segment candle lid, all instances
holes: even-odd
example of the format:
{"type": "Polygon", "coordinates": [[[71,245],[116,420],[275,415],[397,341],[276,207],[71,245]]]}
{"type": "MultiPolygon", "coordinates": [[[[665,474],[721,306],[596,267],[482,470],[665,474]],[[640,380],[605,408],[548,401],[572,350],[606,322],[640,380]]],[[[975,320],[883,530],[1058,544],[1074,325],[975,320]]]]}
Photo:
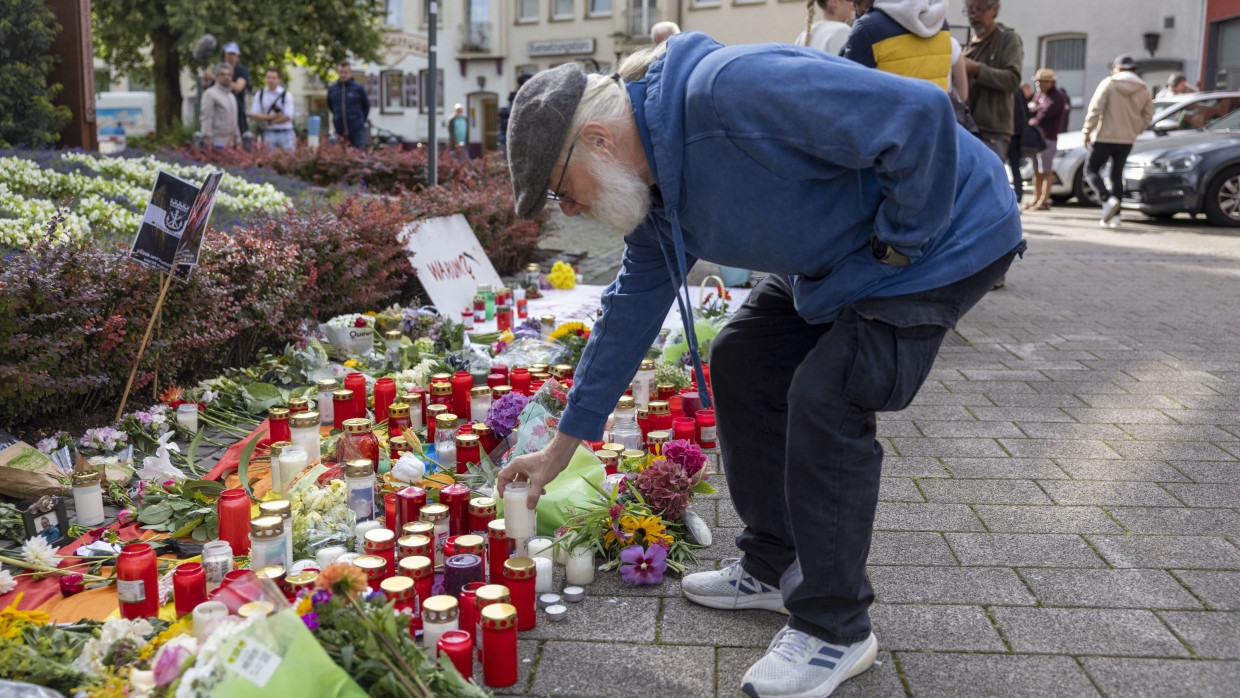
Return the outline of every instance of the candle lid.
{"type": "Polygon", "coordinates": [[[308,588],[314,585],[320,573],[314,570],[307,570],[300,573],[287,577],[284,581],[296,590],[303,588],[308,588]]]}
{"type": "Polygon", "coordinates": [[[289,500],[271,500],[259,504],[259,509],[263,516],[278,516],[283,519],[288,519],[292,518],[291,503],[289,500]]]}
{"type": "Polygon", "coordinates": [[[371,422],[369,418],[352,418],[344,421],[343,425],[346,432],[350,434],[365,434],[370,432],[372,428],[371,422]]]}
{"type": "Polygon", "coordinates": [[[488,386],[477,386],[472,388],[471,389],[470,394],[472,398],[485,397],[489,396],[491,393],[491,388],[488,386]]]}
{"type": "Polygon", "coordinates": [[[289,419],[290,413],[289,409],[284,407],[273,407],[268,410],[268,420],[281,421],[289,419]]]}
{"type": "Polygon", "coordinates": [[[513,389],[511,385],[498,385],[492,388],[492,394],[494,399],[498,399],[510,393],[513,389]]]}
{"type": "Polygon", "coordinates": [[[318,392],[332,392],[339,389],[339,384],[334,378],[328,378],[317,381],[318,392]]]}
{"type": "Polygon", "coordinates": [[[517,609],[509,603],[490,604],[481,610],[481,624],[483,629],[500,630],[515,628],[517,620],[517,609]]]}
{"type": "Polygon", "coordinates": [[[300,428],[319,427],[320,423],[320,416],[318,412],[314,411],[303,411],[292,416],[290,420],[290,426],[300,428]]]}
{"type": "Polygon", "coordinates": [[[100,484],[102,476],[100,472],[96,469],[74,471],[72,479],[73,486],[78,487],[86,487],[100,484]]]}
{"type": "Polygon", "coordinates": [[[631,396],[622,396],[619,400],[617,404],[616,410],[634,410],[636,406],[635,399],[631,396]]]}
{"type": "Polygon", "coordinates": [[[457,598],[447,595],[431,596],[423,602],[422,612],[424,621],[429,622],[449,622],[457,619],[459,612],[459,604],[457,598]]]}
{"type": "Polygon", "coordinates": [[[443,504],[427,504],[421,508],[420,514],[421,520],[436,523],[445,520],[448,516],[448,507],[443,504]]]}
{"type": "Polygon", "coordinates": [[[427,521],[418,520],[405,523],[401,531],[407,535],[423,535],[429,538],[434,537],[434,525],[427,521]]]}
{"type": "Polygon", "coordinates": [[[480,556],[475,554],[455,554],[445,560],[445,566],[457,569],[469,569],[475,567],[481,568],[482,560],[480,556]]]}
{"type": "Polygon", "coordinates": [[[488,534],[490,538],[503,539],[507,538],[506,527],[504,519],[496,519],[488,522],[488,534]]]}
{"type": "Polygon", "coordinates": [[[471,500],[469,504],[469,509],[470,513],[480,515],[491,514],[495,513],[496,507],[496,503],[495,499],[488,497],[479,497],[471,500]]]}
{"type": "Polygon", "coordinates": [[[544,382],[552,377],[550,373],[546,371],[541,371],[537,372],[531,372],[531,379],[536,382],[544,382]]]}
{"type": "Polygon", "coordinates": [[[425,548],[429,548],[431,541],[430,537],[420,534],[412,534],[401,537],[397,542],[401,548],[410,548],[414,549],[425,548]]]}
{"type": "Polygon", "coordinates": [[[253,519],[250,523],[250,537],[264,540],[277,538],[282,536],[284,528],[283,519],[279,516],[263,516],[253,519]]]}
{"type": "Polygon", "coordinates": [[[531,374],[545,372],[549,365],[545,363],[535,363],[530,366],[529,370],[531,374]]]}
{"type": "Polygon", "coordinates": [[[448,373],[444,373],[436,373],[432,375],[430,380],[431,384],[450,381],[452,374],[448,373]]]}
{"type": "Polygon", "coordinates": [[[352,400],[354,396],[353,390],[344,388],[333,391],[333,400],[337,401],[352,400]]]}
{"type": "Polygon", "coordinates": [[[447,413],[448,407],[442,404],[434,404],[428,406],[426,409],[428,421],[443,413],[447,413]]]}
{"type": "Polygon", "coordinates": [[[451,413],[442,413],[435,416],[435,425],[437,430],[439,429],[448,430],[456,427],[458,416],[451,413]]]}
{"type": "Polygon", "coordinates": [[[452,394],[452,387],[450,382],[438,382],[431,384],[431,391],[432,395],[440,396],[452,394]]]}
{"type": "Polygon", "coordinates": [[[274,604],[268,601],[254,601],[242,605],[237,611],[237,615],[242,618],[249,618],[255,616],[266,616],[271,614],[274,610],[274,604]]]}
{"type": "Polygon", "coordinates": [[[536,565],[533,559],[526,557],[512,557],[504,562],[504,575],[505,579],[521,580],[522,579],[532,579],[536,573],[536,565]]]}
{"type": "Polygon", "coordinates": [[[637,407],[636,410],[637,419],[639,420],[646,419],[650,412],[648,408],[642,407],[637,407]]]}
{"type": "Polygon", "coordinates": [[[555,320],[555,316],[551,315],[543,315],[540,319],[541,322],[546,323],[554,324],[555,320]]]}
{"type": "Polygon", "coordinates": [[[395,329],[385,331],[383,335],[385,340],[397,340],[401,339],[403,335],[401,331],[395,329]]]}
{"type": "Polygon", "coordinates": [[[372,460],[363,458],[361,459],[348,460],[343,469],[346,478],[364,478],[374,476],[374,465],[372,460]]]}
{"type": "Polygon", "coordinates": [[[410,416],[410,404],[403,402],[394,402],[389,407],[389,417],[405,418],[410,416]]]}
{"type": "Polygon", "coordinates": [[[637,449],[627,449],[620,454],[622,459],[639,458],[645,458],[646,454],[644,451],[637,449]]]}
{"type": "Polygon", "coordinates": [[[475,593],[476,604],[480,607],[495,603],[507,603],[510,598],[510,591],[507,586],[500,584],[489,584],[478,588],[475,593]]]}
{"type": "Polygon", "coordinates": [[[539,273],[541,271],[539,263],[532,263],[534,262],[527,264],[526,271],[531,272],[539,273]]]}
{"type": "Polygon", "coordinates": [[[596,458],[605,463],[614,464],[618,459],[618,454],[614,451],[603,449],[595,451],[596,458]]]}
{"type": "Polygon", "coordinates": [[[489,426],[482,422],[478,422],[471,425],[471,429],[472,433],[480,437],[492,434],[492,430],[489,426]]]}
{"type": "Polygon", "coordinates": [[[563,377],[563,376],[573,372],[573,367],[568,364],[559,364],[552,367],[552,373],[558,377],[563,377]],[[556,372],[558,371],[561,375],[557,375],[556,372]]]}
{"type": "Polygon", "coordinates": [[[496,312],[500,314],[507,313],[511,311],[511,307],[506,304],[497,304],[496,308],[496,312]]]}
{"type": "Polygon", "coordinates": [[[618,455],[622,453],[626,448],[621,444],[611,442],[609,443],[604,443],[602,446],[602,450],[607,450],[615,452],[618,455]]]}
{"type": "Polygon", "coordinates": [[[269,449],[269,457],[273,462],[278,459],[284,449],[293,446],[292,441],[277,441],[270,444],[269,449]]]}
{"type": "Polygon", "coordinates": [[[462,434],[457,436],[456,441],[458,448],[468,448],[480,446],[480,438],[477,434],[462,434]]]}
{"type": "Polygon", "coordinates": [[[398,597],[403,597],[412,591],[414,587],[414,580],[405,576],[394,576],[383,580],[380,584],[380,589],[386,594],[398,597]]]}
{"type": "Polygon", "coordinates": [[[366,572],[370,576],[386,571],[387,563],[383,557],[375,555],[361,555],[352,560],[352,565],[366,572]]]}
{"type": "Polygon", "coordinates": [[[399,561],[398,566],[401,572],[412,578],[417,579],[428,577],[433,573],[432,562],[429,557],[419,555],[405,556],[399,561]]]}
{"type": "Polygon", "coordinates": [[[364,539],[366,548],[386,549],[395,546],[395,533],[389,529],[383,528],[375,528],[364,532],[364,539]]]}
{"type": "Polygon", "coordinates": [[[660,444],[668,442],[672,435],[667,431],[663,430],[658,430],[654,431],[647,432],[647,443],[656,443],[660,444]]]}
{"type": "Polygon", "coordinates": [[[286,576],[286,569],[280,565],[271,565],[257,569],[256,574],[260,579],[269,579],[277,582],[286,576]]]}
{"type": "Polygon", "coordinates": [[[455,549],[460,553],[467,553],[480,554],[484,548],[485,542],[482,536],[471,534],[467,534],[458,536],[455,543],[455,549]]]}
{"type": "Polygon", "coordinates": [[[303,411],[309,407],[309,400],[305,397],[298,397],[292,398],[288,401],[289,410],[290,412],[299,411],[303,411]]]}
{"type": "Polygon", "coordinates": [[[659,400],[654,400],[649,403],[650,414],[670,414],[670,405],[667,401],[659,400]]]}

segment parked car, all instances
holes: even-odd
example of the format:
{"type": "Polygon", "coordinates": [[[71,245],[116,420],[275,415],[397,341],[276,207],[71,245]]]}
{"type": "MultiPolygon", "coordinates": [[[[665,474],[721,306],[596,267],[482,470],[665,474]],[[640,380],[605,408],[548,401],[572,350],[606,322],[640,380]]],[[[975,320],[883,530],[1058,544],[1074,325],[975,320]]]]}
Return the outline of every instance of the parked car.
{"type": "Polygon", "coordinates": [[[1222,226],[1240,227],[1240,112],[1233,112],[1195,133],[1138,144],[1124,167],[1124,209],[1137,210],[1151,217],[1169,217],[1179,212],[1204,213],[1211,223],[1222,226]]]}
{"type": "MultiPolygon", "coordinates": [[[[1200,128],[1218,118],[1240,109],[1240,91],[1212,91],[1180,95],[1178,99],[1157,102],[1151,126],[1139,136],[1138,141],[1158,138],[1172,133],[1200,128]],[[1160,110],[1157,105],[1164,105],[1160,110]]],[[[1096,195],[1084,180],[1084,167],[1090,151],[1084,147],[1082,131],[1071,131],[1059,134],[1054,167],[1055,180],[1052,185],[1052,198],[1059,202],[1074,198],[1083,203],[1099,205],[1096,195]]],[[[1025,180],[1032,180],[1032,164],[1026,160],[1020,173],[1025,180]]]]}
{"type": "Polygon", "coordinates": [[[101,154],[125,149],[127,137],[143,135],[155,136],[155,101],[154,92],[104,92],[96,95],[96,119],[101,154]]]}

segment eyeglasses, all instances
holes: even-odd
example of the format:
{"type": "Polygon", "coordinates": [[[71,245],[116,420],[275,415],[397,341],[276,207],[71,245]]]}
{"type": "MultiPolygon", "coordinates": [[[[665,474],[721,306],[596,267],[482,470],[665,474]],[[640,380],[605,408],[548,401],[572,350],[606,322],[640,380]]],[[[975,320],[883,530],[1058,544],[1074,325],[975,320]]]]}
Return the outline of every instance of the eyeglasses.
{"type": "Polygon", "coordinates": [[[962,15],[970,16],[975,15],[981,15],[989,11],[995,7],[998,3],[991,3],[984,6],[978,5],[964,7],[961,11],[962,15]]]}
{"type": "Polygon", "coordinates": [[[561,174],[556,186],[553,190],[548,190],[545,197],[550,201],[563,204],[576,204],[576,202],[562,195],[562,186],[567,170],[568,163],[571,159],[576,141],[575,137],[567,153],[561,174]]]}

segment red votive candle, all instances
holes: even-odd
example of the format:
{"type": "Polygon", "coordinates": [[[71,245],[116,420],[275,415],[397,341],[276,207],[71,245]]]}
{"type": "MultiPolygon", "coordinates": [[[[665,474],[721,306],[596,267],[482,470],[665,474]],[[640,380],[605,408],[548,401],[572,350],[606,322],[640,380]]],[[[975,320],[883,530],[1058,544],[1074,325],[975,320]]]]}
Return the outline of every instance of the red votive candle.
{"type": "Polygon", "coordinates": [[[483,658],[482,662],[484,683],[492,688],[505,687],[515,684],[517,680],[517,647],[518,611],[512,604],[500,603],[487,606],[480,611],[483,658]]]}
{"type": "Polygon", "coordinates": [[[452,412],[465,421],[470,421],[471,415],[471,399],[470,392],[473,386],[473,377],[468,371],[456,371],[450,380],[452,392],[452,412]]]}
{"type": "Polygon", "coordinates": [[[419,520],[421,508],[427,503],[427,491],[420,487],[411,485],[400,490],[395,493],[396,510],[394,531],[403,531],[405,524],[419,520]]]}
{"type": "Polygon", "coordinates": [[[531,381],[530,371],[526,368],[514,368],[509,377],[511,385],[514,391],[521,393],[525,395],[530,395],[531,381]]]}
{"type": "MultiPolygon", "coordinates": [[[[471,433],[458,433],[456,441],[456,473],[461,474],[468,473],[470,464],[478,464],[480,460],[480,452],[481,440],[479,436],[471,433]]],[[[469,425],[465,425],[462,429],[469,427],[469,425]]]]}
{"type": "Polygon", "coordinates": [[[471,493],[469,487],[461,483],[454,483],[443,487],[439,490],[439,503],[447,505],[449,514],[449,535],[455,536],[468,533],[467,522],[468,507],[471,493]]]}
{"type": "Polygon", "coordinates": [[[126,619],[136,619],[157,616],[159,608],[158,577],[156,556],[153,548],[148,543],[135,543],[124,547],[119,556],[115,572],[117,581],[118,599],[121,616],[126,619]]]}
{"type": "Polygon", "coordinates": [[[504,585],[509,588],[512,604],[516,608],[518,616],[517,628],[522,631],[532,629],[536,626],[536,566],[532,558],[525,557],[516,557],[505,560],[503,573],[504,585]]]}
{"type": "Polygon", "coordinates": [[[389,409],[391,404],[396,401],[396,385],[394,379],[388,377],[384,377],[377,380],[374,387],[374,401],[375,423],[382,422],[389,418],[389,409]]]}
{"type": "Polygon", "coordinates": [[[354,417],[367,417],[367,386],[365,376],[360,373],[355,372],[345,375],[344,388],[353,391],[353,413],[354,417]]]}
{"type": "Polygon", "coordinates": [[[354,409],[354,391],[347,389],[333,390],[333,427],[338,430],[342,430],[345,421],[355,418],[354,409]]]}
{"type": "Polygon", "coordinates": [[[385,528],[375,528],[366,532],[364,536],[364,549],[366,554],[380,557],[384,559],[387,565],[385,578],[393,576],[396,572],[396,536],[394,532],[385,528]]]}
{"type": "Polygon", "coordinates": [[[249,533],[251,508],[249,497],[242,488],[225,489],[217,501],[217,511],[219,539],[226,541],[230,544],[234,555],[247,555],[250,549],[249,533]]]}
{"type": "Polygon", "coordinates": [[[685,417],[693,417],[696,411],[701,408],[701,402],[699,392],[694,390],[685,389],[681,391],[680,397],[681,399],[681,407],[685,417]]]}
{"type": "Polygon", "coordinates": [[[503,584],[503,576],[504,564],[509,558],[512,552],[514,543],[507,535],[503,518],[490,521],[487,528],[489,580],[494,584],[503,584]]]}
{"type": "MultiPolygon", "coordinates": [[[[420,425],[425,426],[427,422],[426,418],[427,396],[427,391],[420,386],[415,385],[404,395],[402,399],[411,406],[411,413],[415,404],[420,406],[420,425]]],[[[415,419],[415,428],[419,425],[415,419]]]]}
{"type": "Polygon", "coordinates": [[[431,557],[433,554],[433,549],[431,546],[431,538],[425,535],[411,534],[398,539],[398,560],[408,557],[417,556],[431,557]]]}
{"type": "Polygon", "coordinates": [[[206,600],[206,578],[205,571],[200,563],[189,562],[179,565],[175,570],[173,576],[174,602],[177,616],[182,617],[192,612],[196,606],[206,600]]]}
{"type": "Polygon", "coordinates": [[[697,443],[703,448],[715,448],[717,441],[717,435],[715,414],[713,409],[700,409],[695,412],[696,434],[697,443]]]}
{"type": "Polygon", "coordinates": [[[268,413],[268,418],[269,430],[268,439],[263,440],[271,443],[285,441],[291,441],[290,414],[289,409],[282,407],[272,407],[268,413]]]}
{"type": "Polygon", "coordinates": [[[493,388],[500,385],[507,385],[508,381],[507,376],[503,374],[493,372],[487,376],[487,386],[493,388]]]}
{"type": "Polygon", "coordinates": [[[486,585],[484,582],[468,582],[461,588],[459,596],[459,626],[461,630],[467,632],[474,641],[477,630],[478,618],[478,612],[476,604],[476,591],[486,585]]]}
{"type": "Polygon", "coordinates": [[[495,520],[497,506],[495,499],[487,497],[473,498],[469,503],[468,530],[470,534],[487,538],[487,528],[491,521],[495,520]]]}
{"type": "Polygon", "coordinates": [[[673,420],[673,438],[677,440],[685,440],[696,443],[696,422],[694,418],[684,417],[678,417],[673,420]]]}
{"type": "Polygon", "coordinates": [[[433,566],[431,558],[427,556],[410,556],[400,560],[398,567],[400,574],[412,578],[415,584],[416,602],[413,607],[413,619],[410,625],[411,634],[416,638],[420,638],[423,630],[421,608],[426,599],[431,598],[433,583],[433,566]]]}
{"type": "Polygon", "coordinates": [[[437,643],[438,653],[449,657],[455,667],[467,682],[472,678],[473,666],[473,640],[470,633],[460,630],[452,630],[442,634],[437,643]]]}
{"type": "Polygon", "coordinates": [[[384,493],[385,518],[384,520],[386,528],[391,529],[396,529],[395,523],[397,520],[397,498],[395,493],[384,493]]]}

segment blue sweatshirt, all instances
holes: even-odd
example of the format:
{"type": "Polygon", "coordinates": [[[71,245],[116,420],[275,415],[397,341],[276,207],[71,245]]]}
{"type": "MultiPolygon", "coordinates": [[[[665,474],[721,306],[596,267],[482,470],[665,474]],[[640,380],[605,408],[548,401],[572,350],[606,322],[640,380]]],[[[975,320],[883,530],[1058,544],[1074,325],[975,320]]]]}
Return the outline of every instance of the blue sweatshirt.
{"type": "Polygon", "coordinates": [[[683,281],[695,260],[789,275],[798,313],[809,323],[830,323],[842,308],[866,297],[889,297],[934,289],[971,276],[1017,246],[1022,238],[1019,212],[1002,163],[977,139],[958,127],[946,92],[931,84],[886,74],[816,50],[779,44],[724,47],[701,33],[682,33],[669,39],[667,53],[652,65],[644,80],[629,84],[637,125],[656,184],[655,205],[643,223],[626,237],[621,271],[602,296],[602,311],[578,367],[559,429],[577,438],[596,439],[654,339],[680,288],[683,318],[688,300],[683,281]],[[903,268],[878,262],[870,248],[872,236],[911,258],[903,268]]]}

